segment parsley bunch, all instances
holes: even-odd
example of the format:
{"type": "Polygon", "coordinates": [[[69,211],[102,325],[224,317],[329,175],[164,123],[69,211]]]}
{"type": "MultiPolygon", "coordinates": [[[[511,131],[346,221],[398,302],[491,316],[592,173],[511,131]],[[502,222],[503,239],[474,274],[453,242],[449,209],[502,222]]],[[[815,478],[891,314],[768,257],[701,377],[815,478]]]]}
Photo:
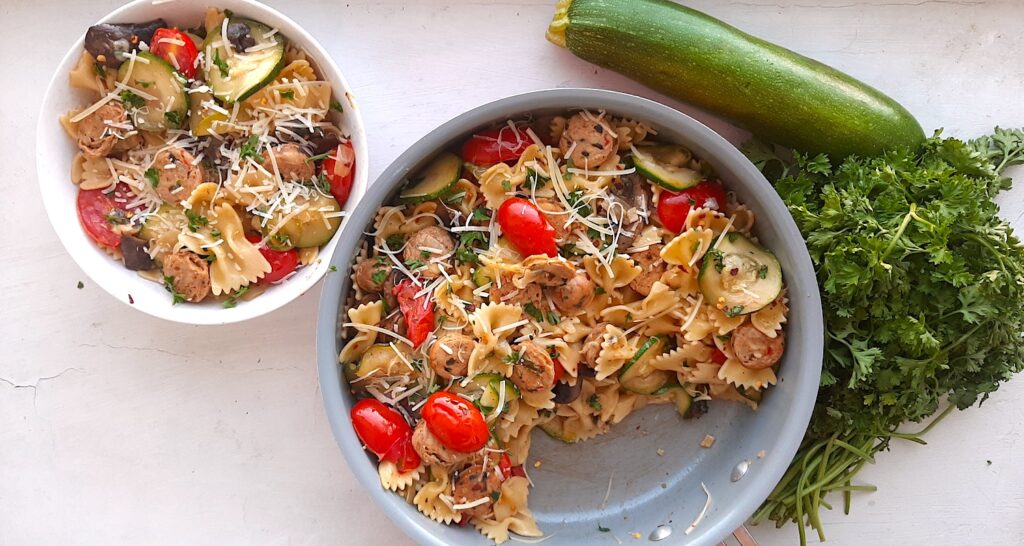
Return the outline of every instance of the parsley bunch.
{"type": "Polygon", "coordinates": [[[1008,166],[1024,163],[1024,132],[997,129],[993,135],[969,142],[935,136],[914,150],[896,150],[876,158],[850,158],[834,167],[825,156],[795,155],[793,161],[782,161],[763,145],[747,148],[748,155],[770,176],[802,232],[816,270],[824,307],[826,343],[821,383],[812,420],[800,450],[780,483],[754,517],[754,521],[797,522],[802,544],[806,541],[804,525],[812,525],[824,541],[818,512],[829,492],[843,492],[848,513],[851,490],[874,490],[872,486],[852,485],[853,476],[895,437],[923,443],[921,433],[899,433],[898,428],[906,422],[920,422],[936,414],[946,400],[950,405],[928,428],[955,407],[962,410],[985,400],[1000,384],[1024,369],[1024,249],[1008,224],[999,218],[994,196],[1010,187],[1011,180],[1001,174],[1008,166]]]}

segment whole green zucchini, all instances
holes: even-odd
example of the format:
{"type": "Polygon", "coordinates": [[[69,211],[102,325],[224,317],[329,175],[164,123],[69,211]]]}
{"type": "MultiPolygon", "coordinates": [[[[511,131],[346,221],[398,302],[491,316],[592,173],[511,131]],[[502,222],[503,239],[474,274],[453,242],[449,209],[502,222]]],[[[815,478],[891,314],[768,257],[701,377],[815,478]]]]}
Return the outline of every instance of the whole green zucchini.
{"type": "Polygon", "coordinates": [[[728,119],[765,140],[808,153],[826,152],[836,161],[849,155],[874,156],[889,148],[918,145],[926,138],[920,125],[905,108],[881,92],[833,68],[750,35],[705,14],[667,0],[560,0],[547,39],[588,61],[630,77],[654,89],[728,119]]]}

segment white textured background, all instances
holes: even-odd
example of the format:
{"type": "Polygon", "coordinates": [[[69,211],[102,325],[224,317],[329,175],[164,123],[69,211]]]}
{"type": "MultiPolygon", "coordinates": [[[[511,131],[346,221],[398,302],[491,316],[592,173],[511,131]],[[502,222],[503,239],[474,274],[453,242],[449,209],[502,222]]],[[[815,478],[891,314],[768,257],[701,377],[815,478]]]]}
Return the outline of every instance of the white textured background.
{"type": "MultiPolygon", "coordinates": [[[[62,54],[89,24],[120,4],[113,0],[78,2],[7,0],[0,4],[5,37],[0,59],[6,78],[0,89],[0,215],[2,219],[0,305],[0,545],[127,544],[409,544],[380,511],[366,500],[337,450],[324,417],[315,375],[314,327],[318,293],[314,290],[271,316],[240,325],[202,329],[163,322],[132,311],[90,283],[63,250],[45,218],[35,176],[35,127],[41,94],[62,54]]],[[[273,1],[268,2],[305,26],[332,53],[354,87],[369,132],[371,180],[406,147],[435,126],[470,107],[517,92],[560,86],[593,86],[632,92],[677,105],[619,76],[589,66],[543,40],[554,1],[273,1]]],[[[824,61],[885,90],[912,110],[926,128],[946,127],[947,133],[971,138],[998,124],[1024,127],[1024,2],[928,0],[717,1],[691,0],[687,2],[753,33],[824,61]]],[[[1024,544],[1024,379],[1000,389],[982,409],[952,416],[928,438],[930,446],[899,444],[859,477],[880,487],[879,493],[855,496],[853,515],[825,514],[829,543],[841,545],[880,544],[1024,544]]],[[[758,527],[752,532],[762,545],[793,544],[796,530],[758,527]]],[[[1004,214],[1022,228],[1024,187],[1003,197],[1004,214]]],[[[695,116],[737,140],[743,135],[699,112],[695,116]]]]}

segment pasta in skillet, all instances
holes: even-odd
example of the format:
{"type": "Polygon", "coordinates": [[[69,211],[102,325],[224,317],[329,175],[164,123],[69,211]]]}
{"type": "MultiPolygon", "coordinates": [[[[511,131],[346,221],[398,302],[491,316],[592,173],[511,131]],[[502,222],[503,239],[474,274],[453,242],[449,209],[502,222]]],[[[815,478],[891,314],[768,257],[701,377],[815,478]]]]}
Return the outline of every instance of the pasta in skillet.
{"type": "Polygon", "coordinates": [[[723,188],[707,165],[678,144],[655,141],[657,131],[642,122],[585,111],[534,121],[511,121],[471,136],[460,155],[441,153],[406,186],[397,200],[380,208],[354,266],[340,363],[358,401],[352,409],[353,426],[368,450],[377,455],[382,486],[402,494],[428,517],[442,523],[471,524],[496,543],[515,535],[542,536],[526,502],[530,483],[525,469],[534,428],[570,444],[603,434],[638,409],[651,404],[672,404],[684,417],[699,417],[711,399],[738,401],[756,409],[764,391],[774,383],[784,345],[787,304],[779,261],[753,237],[754,215],[723,188]]]}

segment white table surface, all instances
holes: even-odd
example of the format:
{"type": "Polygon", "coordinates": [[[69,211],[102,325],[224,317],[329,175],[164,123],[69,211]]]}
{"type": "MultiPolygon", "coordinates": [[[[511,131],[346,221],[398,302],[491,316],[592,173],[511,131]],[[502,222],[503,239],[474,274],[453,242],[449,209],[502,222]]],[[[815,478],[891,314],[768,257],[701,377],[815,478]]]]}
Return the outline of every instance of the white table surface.
{"type": "MultiPolygon", "coordinates": [[[[0,6],[6,41],[0,56],[6,82],[0,88],[0,213],[6,233],[0,243],[4,260],[0,291],[0,545],[111,544],[411,544],[363,494],[336,447],[324,415],[315,373],[314,330],[318,288],[274,314],[245,324],[205,329],[168,323],[133,311],[92,284],[66,254],[46,219],[35,178],[35,126],[41,94],[62,54],[89,24],[118,5],[118,1],[5,0],[0,6]]],[[[468,108],[510,94],[549,87],[588,86],[626,91],[679,105],[617,75],[590,66],[543,40],[554,0],[448,2],[444,1],[269,1],[304,26],[334,55],[354,88],[369,132],[371,181],[400,152],[432,128],[468,108]]],[[[885,90],[912,110],[926,128],[945,127],[948,134],[972,137],[999,125],[1024,127],[1024,1],[889,0],[741,1],[691,0],[686,2],[756,34],[841,68],[885,90]]],[[[999,391],[980,409],[953,415],[928,438],[930,446],[899,444],[859,477],[880,487],[878,493],[856,496],[852,516],[825,513],[830,544],[1022,544],[1024,533],[1024,379],[1018,378],[999,391]]],[[[793,544],[797,531],[761,525],[752,531],[762,545],[793,544]]],[[[1004,214],[1022,228],[1024,187],[1002,198],[1004,214]]],[[[739,142],[743,134],[699,112],[697,117],[739,142]]]]}

